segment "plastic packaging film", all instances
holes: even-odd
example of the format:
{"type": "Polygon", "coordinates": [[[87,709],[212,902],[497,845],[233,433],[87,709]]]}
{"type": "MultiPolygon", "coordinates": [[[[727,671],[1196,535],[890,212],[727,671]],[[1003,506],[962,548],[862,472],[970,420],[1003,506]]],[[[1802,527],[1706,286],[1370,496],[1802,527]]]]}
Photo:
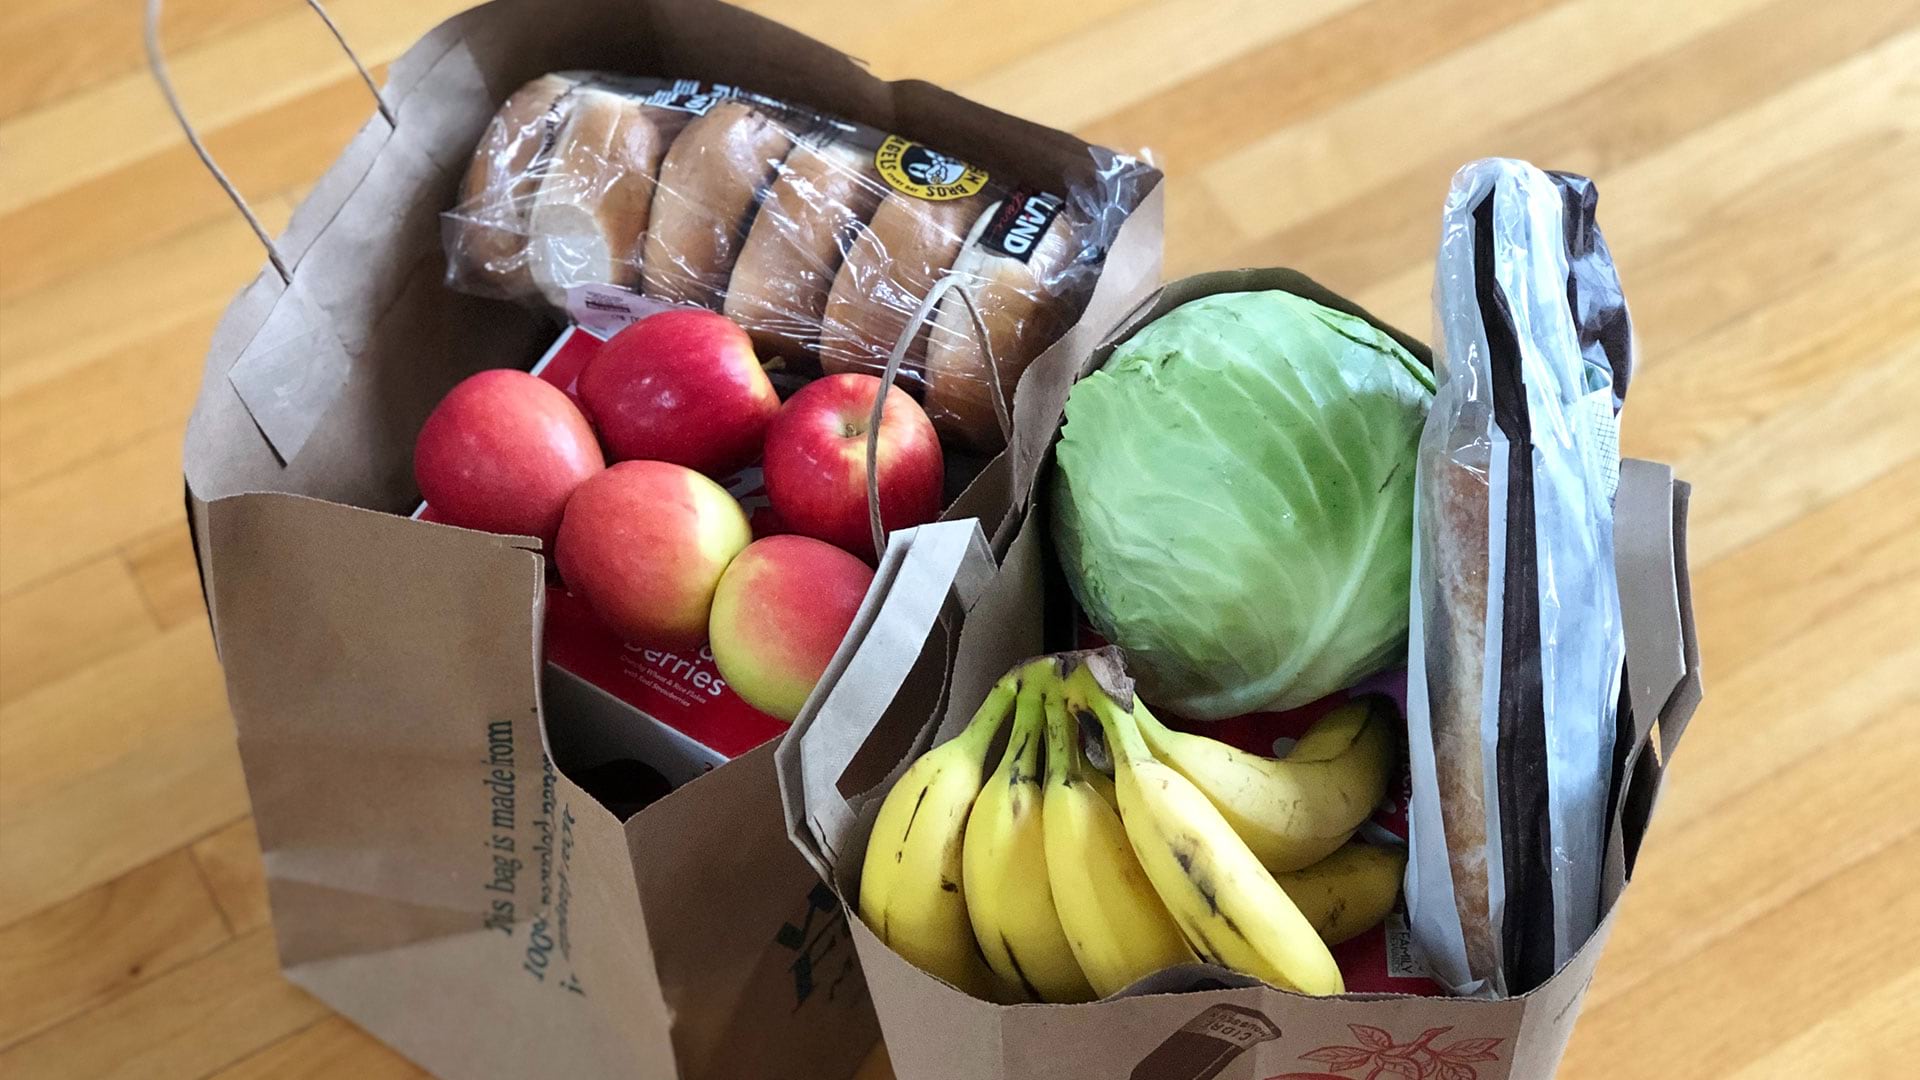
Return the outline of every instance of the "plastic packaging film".
{"type": "Polygon", "coordinates": [[[1503,996],[1535,987],[1571,957],[1598,925],[1600,882],[1624,651],[1612,547],[1613,501],[1619,465],[1616,415],[1632,366],[1631,329],[1612,261],[1593,219],[1595,192],[1586,178],[1548,174],[1522,162],[1496,159],[1473,163],[1457,173],[1445,206],[1435,286],[1439,386],[1419,452],[1410,648],[1409,727],[1413,785],[1408,900],[1415,937],[1436,977],[1456,992],[1503,996]]]}
{"type": "Polygon", "coordinates": [[[443,217],[450,286],[567,312],[571,290],[584,285],[617,285],[659,300],[720,309],[748,330],[762,359],[802,375],[859,371],[877,375],[934,281],[955,274],[983,317],[985,340],[958,296],[949,293],[910,344],[898,381],[922,400],[945,441],[986,454],[1003,445],[989,363],[1009,392],[1027,365],[1071,324],[1090,291],[1102,253],[1127,212],[1143,167],[1133,159],[1103,152],[1085,186],[1059,193],[1016,188],[933,148],[734,87],[567,71],[535,79],[506,99],[477,145],[456,206],[443,217]]]}

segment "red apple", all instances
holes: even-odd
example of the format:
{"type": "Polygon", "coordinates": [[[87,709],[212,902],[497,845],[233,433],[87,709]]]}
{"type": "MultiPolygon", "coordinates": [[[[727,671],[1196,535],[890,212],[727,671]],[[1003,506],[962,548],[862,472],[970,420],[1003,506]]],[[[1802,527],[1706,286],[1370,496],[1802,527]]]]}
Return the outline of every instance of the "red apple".
{"type": "Polygon", "coordinates": [[[413,470],[420,493],[441,520],[463,527],[541,537],[550,550],[568,500],[580,483],[605,468],[603,454],[588,423],[564,392],[535,376],[514,369],[481,371],[456,385],[431,412],[417,437],[413,470]]]}
{"type": "Polygon", "coordinates": [[[716,666],[727,683],[747,704],[791,723],[816,685],[848,630],[875,574],[870,566],[838,547],[802,536],[780,535],[754,541],[729,565],[715,592],[710,620],[710,646],[716,666]]]}
{"type": "MultiPolygon", "coordinates": [[[[869,417],[882,380],[872,375],[847,373],[824,377],[801,389],[782,408],[767,431],[764,464],[767,496],[783,524],[792,532],[824,540],[871,561],[877,560],[870,529],[866,460],[869,417]]],[[[881,519],[888,531],[924,524],[938,517],[942,504],[943,456],[934,428],[921,407],[899,387],[889,387],[878,437],[877,466],[881,519]]]]}
{"type": "Polygon", "coordinates": [[[681,308],[652,315],[626,327],[602,346],[581,375],[577,388],[582,406],[615,460],[646,459],[680,464],[717,478],[725,478],[758,458],[767,427],[779,408],[778,396],[756,357],[748,333],[724,316],[704,309],[681,308]]]}
{"type": "Polygon", "coordinates": [[[714,481],[690,469],[665,462],[634,461],[615,464],[579,486],[566,507],[556,546],[556,564],[569,589],[581,597],[605,625],[627,641],[680,650],[696,649],[705,639],[714,591],[726,567],[751,541],[747,519],[740,505],[714,481]]]}

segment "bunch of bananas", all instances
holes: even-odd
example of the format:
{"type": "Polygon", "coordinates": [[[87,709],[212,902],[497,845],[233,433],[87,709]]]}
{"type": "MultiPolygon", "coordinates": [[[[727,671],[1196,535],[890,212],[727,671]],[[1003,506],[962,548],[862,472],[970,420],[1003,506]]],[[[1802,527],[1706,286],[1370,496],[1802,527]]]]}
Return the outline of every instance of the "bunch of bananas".
{"type": "Polygon", "coordinates": [[[1202,960],[1255,976],[1279,987],[1317,995],[1341,993],[1343,980],[1328,948],[1379,924],[1396,900],[1406,859],[1400,851],[1349,842],[1384,795],[1397,748],[1394,710],[1381,699],[1358,700],[1326,715],[1281,759],[1246,754],[1219,741],[1167,728],[1136,698],[1115,650],[1105,649],[1038,657],[1004,675],[962,732],[916,760],[884,800],[869,841],[859,891],[860,914],[881,938],[915,965],[976,996],[1005,1003],[1094,1001],[1164,968],[1202,960]],[[1094,767],[1083,749],[1082,735],[1098,734],[1113,764],[1113,777],[1094,767]],[[990,775],[988,758],[997,744],[1005,747],[990,775]]]}

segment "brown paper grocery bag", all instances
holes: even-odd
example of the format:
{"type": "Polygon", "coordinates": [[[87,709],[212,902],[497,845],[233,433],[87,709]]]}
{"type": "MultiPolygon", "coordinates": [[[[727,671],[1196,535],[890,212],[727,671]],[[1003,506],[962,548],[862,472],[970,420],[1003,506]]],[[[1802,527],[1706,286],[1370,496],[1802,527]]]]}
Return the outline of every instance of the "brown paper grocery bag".
{"type": "Polygon", "coordinates": [[[218,571],[209,576],[239,740],[263,846],[276,931],[287,975],[416,1060],[446,1076],[847,1076],[873,1039],[871,1013],[837,906],[784,839],[768,746],[714,771],[623,822],[554,768],[543,747],[538,640],[541,558],[514,541],[286,494],[211,503],[207,539],[218,571]]]}
{"type": "MultiPolygon", "coordinates": [[[[714,0],[496,0],[443,23],[394,62],[376,113],[297,210],[260,275],[231,303],[214,335],[185,450],[188,511],[261,839],[281,958],[289,977],[432,1071],[451,1078],[759,1077],[824,1080],[850,1075],[878,1034],[841,905],[786,839],[770,745],[721,766],[624,820],[591,798],[574,780],[637,741],[617,710],[575,708],[584,695],[540,663],[544,568],[538,542],[412,521],[411,443],[430,408],[455,382],[481,368],[530,365],[556,332],[542,315],[445,289],[439,214],[451,204],[476,139],[502,99],[548,70],[601,69],[734,83],[930,142],[1015,181],[1060,191],[1094,164],[1086,143],[915,82],[883,83],[842,52],[714,0]]],[[[1078,355],[1155,284],[1160,268],[1160,174],[1148,170],[1142,202],[1117,233],[1083,319],[1035,369],[1078,355]]],[[[950,513],[1001,524],[1015,519],[1011,454],[984,469],[950,513]]]]}
{"type": "MultiPolygon", "coordinates": [[[[1699,663],[1686,570],[1686,489],[1664,465],[1625,461],[1616,511],[1617,559],[1628,648],[1633,751],[1607,851],[1606,919],[1570,963],[1531,994],[1503,1001],[1360,994],[1318,999],[1276,990],[1225,969],[1198,965],[1153,975],[1108,1000],[1086,1005],[998,1005],[973,998],[906,963],[853,913],[867,836],[886,793],[918,752],[957,733],[995,680],[1017,660],[1043,650],[1041,627],[1049,600],[1042,505],[1027,515],[998,568],[965,522],[929,526],[894,539],[888,584],[868,597],[868,633],[838,661],[782,744],[777,760],[792,839],[842,899],[899,1080],[1008,1080],[1036,1076],[1073,1080],[1336,1080],[1376,1075],[1452,1080],[1545,1080],[1557,1066],[1607,936],[1673,748],[1700,698],[1699,663]]],[[[1210,273],[1172,283],[1144,302],[1073,367],[1068,380],[1095,368],[1135,329],[1182,302],[1219,292],[1279,287],[1381,324],[1303,275],[1282,269],[1210,273]]],[[[1022,491],[1031,492],[1047,454],[1044,446],[1030,457],[1022,491]]],[[[1382,326],[1423,357],[1420,343],[1382,326]]],[[[1049,399],[1065,403],[1064,383],[1049,399]]]]}

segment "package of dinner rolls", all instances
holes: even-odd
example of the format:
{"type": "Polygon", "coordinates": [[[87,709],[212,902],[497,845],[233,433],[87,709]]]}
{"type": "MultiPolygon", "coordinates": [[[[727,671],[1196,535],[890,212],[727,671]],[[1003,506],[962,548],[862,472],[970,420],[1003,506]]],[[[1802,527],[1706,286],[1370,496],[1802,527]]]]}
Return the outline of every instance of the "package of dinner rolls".
{"type": "Polygon", "coordinates": [[[929,146],[732,86],[564,71],[534,79],[506,99],[476,146],[455,207],[443,216],[449,284],[462,291],[530,303],[579,320],[584,287],[613,285],[658,300],[720,310],[748,329],[763,360],[801,375],[883,371],[900,338],[909,337],[898,379],[922,401],[947,443],[988,453],[1004,444],[1005,403],[1023,370],[1079,315],[1113,231],[1124,220],[1147,167],[1129,157],[1103,153],[1082,190],[1049,192],[1011,184],[929,146]],[[919,310],[937,281],[956,276],[929,312],[919,310]]]}
{"type": "Polygon", "coordinates": [[[1617,416],[1632,369],[1632,329],[1614,266],[1594,218],[1593,182],[1502,158],[1470,163],[1455,176],[1444,213],[1435,289],[1438,387],[1418,459],[1409,664],[1409,748],[1413,778],[1407,895],[1416,941],[1438,979],[1457,993],[1502,997],[1524,993],[1544,982],[1584,944],[1601,920],[1603,860],[1621,751],[1634,742],[1616,738],[1625,648],[1614,544],[1614,499],[1621,479],[1617,416]]]}

